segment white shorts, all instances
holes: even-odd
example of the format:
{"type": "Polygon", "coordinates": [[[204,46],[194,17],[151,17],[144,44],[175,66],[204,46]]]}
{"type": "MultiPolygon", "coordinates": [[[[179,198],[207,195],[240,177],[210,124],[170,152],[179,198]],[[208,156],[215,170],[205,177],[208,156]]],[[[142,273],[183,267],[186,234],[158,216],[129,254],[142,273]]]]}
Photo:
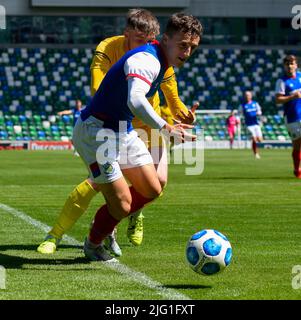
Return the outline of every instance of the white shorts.
{"type": "Polygon", "coordinates": [[[129,133],[118,133],[109,129],[103,128],[103,122],[91,116],[84,121],[80,117],[77,121],[73,131],[73,136],[72,140],[75,148],[83,160],[87,167],[89,172],[89,177],[93,182],[101,184],[106,183],[110,183],[119,179],[122,175],[122,169],[137,167],[152,163],[154,163],[151,156],[145,145],[134,130],[129,133]]]}
{"type": "Polygon", "coordinates": [[[296,140],[300,138],[301,138],[301,122],[299,121],[300,122],[285,123],[287,130],[292,140],[296,140]]]}
{"type": "Polygon", "coordinates": [[[251,134],[253,138],[262,138],[262,134],[261,127],[258,125],[253,125],[251,126],[247,126],[247,128],[251,134]]]}

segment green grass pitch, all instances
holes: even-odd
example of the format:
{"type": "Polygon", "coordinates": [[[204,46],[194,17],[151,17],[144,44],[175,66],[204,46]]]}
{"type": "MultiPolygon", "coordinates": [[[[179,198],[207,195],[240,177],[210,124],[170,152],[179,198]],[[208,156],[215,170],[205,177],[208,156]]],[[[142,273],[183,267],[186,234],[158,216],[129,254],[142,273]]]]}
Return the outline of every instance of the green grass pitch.
{"type": "Polygon", "coordinates": [[[262,150],[260,160],[255,160],[250,150],[205,150],[205,170],[200,176],[185,176],[185,165],[169,165],[169,182],[163,196],[144,209],[144,243],[139,247],[130,246],[126,236],[127,219],[121,223],[118,230],[118,239],[124,254],[119,260],[123,268],[112,269],[102,263],[86,261],[80,245],[88,231],[89,225],[99,205],[104,201],[100,195],[94,198],[87,212],[68,234],[78,242],[74,245],[65,240],[57,253],[50,256],[44,256],[34,251],[46,233],[38,225],[34,225],[29,221],[38,221],[49,226],[53,224],[69,192],[86,177],[86,170],[82,162],[69,151],[0,151],[0,265],[4,266],[6,273],[5,289],[0,290],[0,300],[28,299],[32,300],[47,299],[155,300],[180,297],[200,300],[225,299],[233,300],[300,299],[301,289],[292,288],[295,275],[292,271],[293,266],[301,264],[301,206],[300,202],[301,182],[292,175],[291,150],[262,150]],[[209,277],[201,276],[193,272],[186,263],[184,253],[187,240],[192,234],[204,228],[214,228],[228,236],[233,248],[233,258],[229,267],[220,275],[209,277]],[[23,220],[6,210],[7,206],[36,220],[23,220]]]}

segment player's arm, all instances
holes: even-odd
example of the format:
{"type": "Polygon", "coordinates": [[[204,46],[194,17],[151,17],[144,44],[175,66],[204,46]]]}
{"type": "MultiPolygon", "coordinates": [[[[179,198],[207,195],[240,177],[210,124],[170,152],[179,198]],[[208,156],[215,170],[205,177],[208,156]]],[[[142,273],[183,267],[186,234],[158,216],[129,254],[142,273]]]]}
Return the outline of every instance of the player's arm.
{"type": "Polygon", "coordinates": [[[71,115],[73,113],[72,110],[65,110],[61,111],[57,113],[59,116],[66,115],[71,115]]]}
{"type": "Polygon", "coordinates": [[[132,113],[152,128],[161,129],[166,123],[154,110],[150,103],[147,101],[146,95],[150,89],[153,81],[157,78],[160,71],[160,63],[156,58],[149,54],[142,52],[140,52],[128,58],[124,66],[124,70],[128,83],[128,99],[127,103],[132,113]]]}
{"type": "Polygon", "coordinates": [[[104,77],[112,65],[111,58],[110,59],[111,53],[111,47],[110,42],[106,41],[108,40],[103,40],[97,47],[94,53],[92,61],[90,68],[91,74],[91,95],[93,96],[99,87],[104,77]]]}
{"type": "Polygon", "coordinates": [[[160,86],[165,97],[166,103],[170,110],[175,120],[178,120],[179,122],[191,124],[195,121],[194,113],[199,104],[194,105],[190,111],[179,97],[177,83],[173,67],[169,67],[166,72],[163,80],[160,86]]]}
{"type": "Polygon", "coordinates": [[[162,129],[165,125],[166,121],[159,116],[154,110],[150,103],[147,101],[146,95],[150,88],[150,85],[143,80],[139,78],[135,77],[129,77],[128,82],[128,105],[132,113],[152,128],[158,129],[162,129]]]}
{"type": "Polygon", "coordinates": [[[160,129],[165,129],[169,132],[173,133],[183,141],[187,138],[191,140],[195,139],[195,137],[185,131],[185,128],[191,128],[192,126],[180,124],[174,126],[170,125],[156,113],[151,105],[147,100],[146,95],[150,89],[152,83],[159,74],[160,66],[159,62],[151,56],[142,54],[136,54],[128,59],[125,65],[124,71],[127,76],[128,84],[128,105],[132,113],[152,128],[162,130],[160,129]]]}
{"type": "Polygon", "coordinates": [[[278,79],[276,83],[276,87],[275,92],[276,92],[275,97],[275,102],[278,104],[284,104],[292,100],[301,98],[301,93],[300,91],[296,91],[290,95],[285,95],[285,85],[283,80],[282,79],[278,79]]]}
{"type": "Polygon", "coordinates": [[[130,77],[128,80],[128,105],[132,113],[152,128],[161,130],[162,134],[171,134],[180,142],[188,141],[192,141],[196,139],[196,136],[189,133],[184,130],[189,129],[193,127],[193,126],[186,124],[177,124],[173,126],[169,124],[156,113],[151,105],[146,98],[145,94],[146,95],[150,88],[149,84],[140,78],[134,77],[130,77]]]}
{"type": "Polygon", "coordinates": [[[239,127],[241,123],[239,114],[238,116],[234,117],[236,118],[236,126],[239,127]]]}
{"type": "Polygon", "coordinates": [[[262,111],[261,107],[257,102],[256,104],[256,113],[259,117],[260,116],[262,115],[262,111]]]}

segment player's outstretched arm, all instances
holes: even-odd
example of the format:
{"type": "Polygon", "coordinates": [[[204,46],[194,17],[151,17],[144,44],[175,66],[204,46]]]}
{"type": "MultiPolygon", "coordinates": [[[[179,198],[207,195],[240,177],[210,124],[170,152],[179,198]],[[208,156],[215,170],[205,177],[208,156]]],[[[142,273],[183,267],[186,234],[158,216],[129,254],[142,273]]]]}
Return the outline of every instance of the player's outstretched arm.
{"type": "Polygon", "coordinates": [[[165,72],[164,79],[160,87],[162,90],[167,104],[173,116],[177,123],[181,123],[192,124],[195,120],[195,111],[199,105],[198,103],[195,103],[190,111],[186,106],[181,100],[178,94],[178,90],[177,83],[173,68],[171,67],[165,72]]]}
{"type": "Polygon", "coordinates": [[[196,139],[196,136],[189,133],[184,129],[190,129],[194,127],[192,125],[184,124],[177,124],[173,126],[169,124],[156,113],[148,101],[145,96],[149,89],[149,85],[144,81],[138,78],[134,77],[128,79],[128,105],[133,114],[139,118],[148,125],[152,128],[162,130],[162,133],[168,135],[168,136],[172,135],[177,141],[181,142],[188,141],[192,141],[196,139]]]}
{"type": "Polygon", "coordinates": [[[171,125],[167,123],[166,124],[161,130],[162,133],[170,138],[171,137],[173,137],[175,144],[187,142],[185,141],[195,141],[197,137],[197,136],[190,133],[185,130],[187,129],[191,129],[195,126],[191,125],[185,124],[180,123],[175,125],[171,125]]]}
{"type": "Polygon", "coordinates": [[[191,124],[194,123],[195,119],[195,112],[198,107],[199,107],[199,103],[197,101],[192,107],[192,108],[185,113],[183,110],[181,110],[176,114],[176,118],[172,119],[177,123],[191,124]]]}
{"type": "Polygon", "coordinates": [[[61,111],[57,113],[59,116],[66,115],[71,115],[72,114],[72,110],[65,110],[61,111]]]}

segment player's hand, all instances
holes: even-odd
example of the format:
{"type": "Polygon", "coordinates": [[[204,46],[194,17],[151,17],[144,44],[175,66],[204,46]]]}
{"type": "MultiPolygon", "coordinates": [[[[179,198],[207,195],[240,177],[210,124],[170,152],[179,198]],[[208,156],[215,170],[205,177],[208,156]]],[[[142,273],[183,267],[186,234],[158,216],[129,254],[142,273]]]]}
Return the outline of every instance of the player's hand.
{"type": "Polygon", "coordinates": [[[190,133],[185,130],[186,129],[191,129],[194,127],[193,125],[185,124],[180,123],[173,126],[167,123],[166,124],[161,131],[164,135],[168,137],[173,139],[176,144],[180,143],[184,143],[186,141],[195,141],[197,137],[197,136],[190,133]]]}
{"type": "Polygon", "coordinates": [[[300,99],[301,97],[301,91],[296,91],[293,95],[294,99],[300,99]]]}
{"type": "Polygon", "coordinates": [[[182,110],[179,111],[176,115],[176,119],[173,119],[175,123],[179,124],[180,123],[186,124],[190,124],[194,123],[195,119],[195,112],[198,107],[199,107],[199,103],[197,102],[196,102],[188,112],[189,113],[186,113],[182,110]]]}

